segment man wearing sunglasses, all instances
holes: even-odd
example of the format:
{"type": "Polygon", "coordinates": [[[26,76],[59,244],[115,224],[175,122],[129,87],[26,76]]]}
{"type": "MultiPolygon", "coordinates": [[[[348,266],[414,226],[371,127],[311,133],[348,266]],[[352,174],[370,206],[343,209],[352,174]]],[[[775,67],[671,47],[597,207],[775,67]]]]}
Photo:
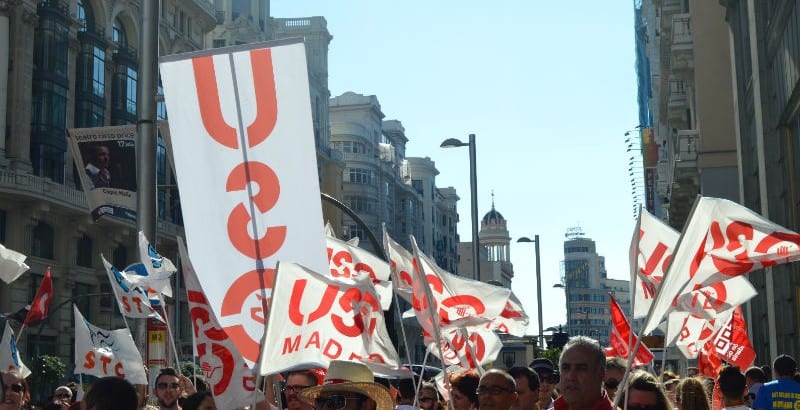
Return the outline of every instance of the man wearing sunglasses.
{"type": "Polygon", "coordinates": [[[617,357],[611,357],[606,359],[606,370],[604,382],[604,387],[610,399],[613,401],[616,393],[618,390],[619,385],[624,375],[627,365],[624,359],[617,357]]]}
{"type": "Polygon", "coordinates": [[[388,389],[374,381],[374,376],[371,370],[365,365],[360,363],[337,360],[332,360],[322,385],[304,389],[298,394],[299,400],[312,405],[317,410],[394,410],[394,401],[388,389]]]}
{"type": "Polygon", "coordinates": [[[539,408],[543,410],[553,409],[554,405],[554,400],[556,396],[555,391],[560,379],[559,374],[555,369],[553,364],[548,358],[537,358],[530,363],[530,367],[536,372],[539,377],[540,382],[539,393],[539,408]]]}
{"type": "Polygon", "coordinates": [[[186,394],[187,396],[196,392],[190,380],[184,376],[180,374],[173,368],[162,368],[156,379],[155,386],[155,393],[158,402],[159,410],[181,410],[178,400],[186,394]]]}
{"type": "Polygon", "coordinates": [[[516,405],[519,398],[516,389],[516,383],[514,378],[505,371],[497,369],[489,369],[481,378],[476,393],[478,397],[480,410],[510,410],[512,406],[516,405]]]}

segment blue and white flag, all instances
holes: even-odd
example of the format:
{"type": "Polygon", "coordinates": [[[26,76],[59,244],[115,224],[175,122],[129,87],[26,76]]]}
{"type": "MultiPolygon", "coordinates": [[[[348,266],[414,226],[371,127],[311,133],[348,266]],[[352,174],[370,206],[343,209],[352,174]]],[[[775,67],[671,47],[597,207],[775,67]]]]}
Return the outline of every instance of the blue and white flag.
{"type": "Polygon", "coordinates": [[[163,322],[164,320],[157,311],[153,309],[147,289],[133,283],[128,279],[127,275],[121,272],[113,266],[101,255],[102,261],[107,273],[116,299],[120,310],[124,316],[135,318],[155,318],[163,322]]]}
{"type": "Polygon", "coordinates": [[[75,331],[75,365],[74,374],[86,374],[98,377],[114,376],[125,379],[133,384],[147,384],[147,379],[141,356],[128,329],[106,330],[89,323],[82,315],[77,307],[73,305],[74,309],[75,331]]]}
{"type": "Polygon", "coordinates": [[[7,321],[6,321],[2,339],[0,339],[0,371],[6,371],[17,370],[25,379],[32,373],[21,360],[16,344],[13,330],[7,321]]]}
{"type": "Polygon", "coordinates": [[[174,264],[169,259],[158,254],[141,230],[138,235],[139,251],[141,264],[135,264],[125,269],[136,274],[128,276],[132,282],[143,285],[159,293],[172,298],[173,293],[170,283],[170,278],[177,270],[174,264]]]}

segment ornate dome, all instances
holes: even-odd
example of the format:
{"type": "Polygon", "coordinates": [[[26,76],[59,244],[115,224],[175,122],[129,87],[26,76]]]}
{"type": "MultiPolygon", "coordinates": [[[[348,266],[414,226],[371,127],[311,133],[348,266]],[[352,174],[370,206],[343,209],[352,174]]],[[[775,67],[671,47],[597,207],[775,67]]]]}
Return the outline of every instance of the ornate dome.
{"type": "Polygon", "coordinates": [[[482,222],[484,224],[495,224],[504,223],[505,221],[504,217],[497,211],[495,209],[493,203],[491,210],[483,217],[482,222]]]}

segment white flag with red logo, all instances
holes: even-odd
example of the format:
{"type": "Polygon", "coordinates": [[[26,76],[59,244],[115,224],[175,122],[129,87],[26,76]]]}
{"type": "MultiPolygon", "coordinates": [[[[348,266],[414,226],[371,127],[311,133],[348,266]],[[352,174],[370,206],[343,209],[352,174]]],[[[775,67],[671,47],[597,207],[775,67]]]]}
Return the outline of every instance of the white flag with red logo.
{"type": "Polygon", "coordinates": [[[257,361],[264,330],[263,294],[271,292],[274,270],[278,261],[294,261],[318,272],[328,271],[312,114],[309,99],[306,50],[301,38],[204,50],[186,54],[161,57],[159,65],[164,87],[164,97],[169,110],[169,125],[177,179],[182,203],[191,205],[183,208],[186,245],[209,303],[226,332],[249,363],[257,361]]]}
{"type": "Polygon", "coordinates": [[[523,336],[527,331],[529,323],[529,317],[525,312],[519,299],[511,292],[505,307],[499,316],[493,319],[493,329],[501,333],[504,333],[519,337],[523,336]]]}
{"type": "Polygon", "coordinates": [[[128,329],[107,330],[98,327],[88,322],[74,304],[75,333],[75,363],[74,374],[85,374],[100,377],[113,376],[125,379],[134,384],[141,384],[145,385],[148,383],[140,354],[128,329]]]}
{"type": "Polygon", "coordinates": [[[47,317],[53,293],[53,287],[50,268],[49,267],[43,279],[31,304],[31,306],[24,320],[23,324],[26,326],[33,326],[37,324],[42,320],[47,317]]]}
{"type": "Polygon", "coordinates": [[[101,259],[105,268],[116,300],[121,313],[127,317],[136,318],[154,318],[164,323],[164,319],[161,316],[152,306],[146,289],[136,285],[129,280],[128,277],[113,266],[101,255],[101,259]]]}
{"type": "Polygon", "coordinates": [[[219,323],[201,287],[185,247],[183,239],[178,237],[178,245],[192,324],[196,350],[200,365],[206,379],[210,385],[216,407],[222,409],[242,408],[255,402],[256,396],[255,378],[252,371],[247,365],[235,345],[222,328],[219,323]]]}
{"type": "Polygon", "coordinates": [[[631,242],[630,251],[631,282],[633,286],[633,319],[646,317],[658,289],[671,259],[673,251],[679,237],[679,233],[659,219],[652,215],[645,209],[640,209],[638,222],[631,242]]]}
{"type": "Polygon", "coordinates": [[[319,274],[294,263],[280,262],[276,272],[267,325],[259,362],[258,372],[263,375],[276,373],[301,366],[328,367],[330,360],[351,360],[393,369],[399,369],[399,358],[386,329],[383,311],[371,280],[367,275],[361,275],[348,279],[319,274]]]}
{"type": "Polygon", "coordinates": [[[644,334],[650,334],[672,308],[675,297],[697,286],[703,287],[759,269],[800,259],[800,235],[771,222],[745,207],[725,199],[698,197],[675,251],[666,275],[656,295],[653,306],[642,329],[644,334]]]}
{"type": "Polygon", "coordinates": [[[7,320],[6,321],[3,334],[0,340],[0,371],[8,371],[17,370],[25,379],[32,373],[21,360],[16,344],[16,339],[13,330],[7,320]]]}
{"type": "Polygon", "coordinates": [[[6,248],[0,243],[0,279],[7,284],[9,284],[15,280],[21,275],[29,269],[29,266],[24,263],[27,257],[23,254],[6,248]]]}
{"type": "Polygon", "coordinates": [[[375,255],[363,249],[329,235],[326,235],[326,241],[330,273],[334,277],[350,278],[360,275],[366,275],[370,277],[381,300],[382,310],[388,310],[392,300],[392,290],[390,280],[390,268],[388,263],[375,255]]]}
{"type": "Polygon", "coordinates": [[[726,315],[732,309],[746,302],[757,295],[757,291],[745,276],[735,276],[735,277],[703,287],[683,292],[677,299],[677,304],[675,308],[677,311],[688,312],[709,320],[716,318],[720,315],[726,315]]]}
{"type": "MultiPolygon", "coordinates": [[[[606,355],[610,357],[620,357],[628,359],[631,349],[638,343],[638,337],[635,333],[631,336],[631,329],[629,321],[620,307],[614,296],[609,293],[610,299],[610,306],[612,325],[612,331],[610,337],[610,347],[606,349],[606,355]],[[634,344],[629,346],[629,342],[634,344]]],[[[653,360],[654,356],[647,346],[640,344],[633,361],[633,366],[640,366],[648,364],[653,360]]]]}
{"type": "MultiPolygon", "coordinates": [[[[482,365],[494,362],[499,354],[503,346],[502,342],[498,335],[493,331],[483,327],[457,327],[449,326],[441,329],[441,333],[443,340],[441,346],[443,357],[442,361],[447,365],[456,365],[469,369],[475,369],[482,365]]],[[[429,351],[439,358],[439,351],[432,338],[425,334],[425,342],[429,351]]]]}

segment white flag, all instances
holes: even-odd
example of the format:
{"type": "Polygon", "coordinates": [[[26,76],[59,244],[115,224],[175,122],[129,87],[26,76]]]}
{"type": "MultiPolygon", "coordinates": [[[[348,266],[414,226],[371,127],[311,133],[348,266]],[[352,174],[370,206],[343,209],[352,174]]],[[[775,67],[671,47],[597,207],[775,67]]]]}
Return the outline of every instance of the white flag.
{"type": "Polygon", "coordinates": [[[121,313],[127,317],[136,318],[155,318],[163,322],[164,320],[161,316],[152,306],[146,289],[132,283],[128,280],[127,276],[113,266],[101,255],[102,261],[108,275],[109,280],[121,313]]]}
{"type": "Polygon", "coordinates": [[[24,263],[26,256],[18,252],[9,249],[0,244],[0,280],[4,281],[7,284],[9,284],[18,278],[23,273],[29,270],[29,266],[24,263]]]}
{"type": "Polygon", "coordinates": [[[5,371],[17,370],[25,379],[32,373],[21,360],[16,344],[16,342],[13,330],[7,320],[6,322],[2,338],[0,341],[0,370],[5,371]]]}
{"type": "Polygon", "coordinates": [[[657,293],[651,310],[648,314],[642,334],[650,334],[673,307],[674,298],[688,290],[706,286],[759,269],[800,259],[800,235],[771,222],[743,206],[724,199],[699,197],[694,207],[677,246],[667,273],[657,293]]]}
{"type": "Polygon", "coordinates": [[[266,329],[259,362],[259,373],[263,375],[276,373],[300,366],[326,367],[333,359],[359,361],[367,364],[374,363],[395,369],[399,368],[399,358],[386,330],[385,321],[378,297],[369,277],[361,275],[351,279],[337,278],[319,274],[294,263],[280,262],[277,268],[266,329]]]}
{"type": "Polygon", "coordinates": [[[141,268],[135,271],[141,276],[131,276],[131,279],[136,283],[144,284],[158,293],[172,298],[172,289],[170,283],[170,278],[177,270],[172,261],[167,258],[160,255],[150,243],[141,230],[138,234],[139,255],[146,274],[142,275],[141,268]]]}
{"type": "MultiPolygon", "coordinates": [[[[441,329],[442,337],[445,341],[442,345],[443,362],[447,365],[456,365],[470,369],[474,369],[480,366],[494,362],[503,346],[502,342],[499,337],[494,331],[480,327],[449,327],[441,329]]],[[[426,338],[427,349],[438,358],[439,354],[438,348],[433,342],[433,338],[426,338]]]]}
{"type": "Polygon", "coordinates": [[[635,229],[630,249],[631,255],[631,282],[633,286],[633,318],[639,318],[646,317],[658,289],[665,274],[679,236],[678,232],[651,214],[645,209],[641,209],[639,213],[639,221],[635,229]]]}
{"type": "Polygon", "coordinates": [[[189,258],[182,238],[178,237],[178,244],[192,323],[197,354],[206,379],[210,383],[216,407],[222,409],[242,408],[255,402],[256,394],[255,377],[235,345],[222,328],[201,287],[189,258]]]}
{"type": "Polygon", "coordinates": [[[382,310],[388,310],[392,300],[392,290],[390,280],[390,268],[388,263],[370,252],[334,237],[326,235],[326,244],[330,270],[330,274],[335,277],[349,278],[361,275],[366,275],[370,277],[381,300],[382,310]]]}
{"type": "Polygon", "coordinates": [[[86,374],[98,377],[114,376],[128,380],[131,384],[148,384],[141,356],[128,329],[106,330],[93,325],[84,318],[76,306],[74,306],[75,330],[75,367],[74,374],[86,374]]]}

